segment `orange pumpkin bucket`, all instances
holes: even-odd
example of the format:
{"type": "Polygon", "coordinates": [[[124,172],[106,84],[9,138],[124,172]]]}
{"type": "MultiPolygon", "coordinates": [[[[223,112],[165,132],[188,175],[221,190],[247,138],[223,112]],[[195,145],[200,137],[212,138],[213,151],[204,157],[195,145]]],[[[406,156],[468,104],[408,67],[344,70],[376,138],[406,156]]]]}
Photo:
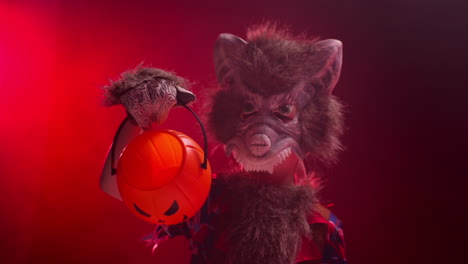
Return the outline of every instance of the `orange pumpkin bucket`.
{"type": "Polygon", "coordinates": [[[139,218],[150,223],[171,225],[180,223],[194,216],[202,207],[208,196],[211,185],[211,169],[208,162],[205,169],[200,166],[204,161],[204,151],[193,139],[180,132],[172,130],[146,131],[133,140],[125,149],[118,163],[117,174],[117,183],[122,199],[130,210],[139,218]]]}

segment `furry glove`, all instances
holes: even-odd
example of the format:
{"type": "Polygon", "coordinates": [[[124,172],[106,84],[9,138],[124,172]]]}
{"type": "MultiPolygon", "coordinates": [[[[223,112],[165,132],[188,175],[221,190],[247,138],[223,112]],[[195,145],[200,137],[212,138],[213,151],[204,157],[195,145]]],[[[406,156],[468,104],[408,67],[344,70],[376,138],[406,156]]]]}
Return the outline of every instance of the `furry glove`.
{"type": "Polygon", "coordinates": [[[146,130],[150,129],[153,122],[160,124],[165,121],[172,107],[189,103],[197,98],[193,93],[180,86],[186,86],[187,82],[174,74],[159,69],[138,67],[138,68],[123,73],[121,78],[104,87],[105,93],[105,97],[104,104],[108,106],[118,104],[122,104],[126,109],[130,116],[134,118],[137,124],[142,128],[146,130]]]}

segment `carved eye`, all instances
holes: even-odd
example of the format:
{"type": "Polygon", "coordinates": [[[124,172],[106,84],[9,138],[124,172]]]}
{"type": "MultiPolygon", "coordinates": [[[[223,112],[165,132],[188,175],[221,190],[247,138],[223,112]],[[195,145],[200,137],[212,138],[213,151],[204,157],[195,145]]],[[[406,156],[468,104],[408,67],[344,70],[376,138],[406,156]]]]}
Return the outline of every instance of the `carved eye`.
{"type": "Polygon", "coordinates": [[[275,116],[285,122],[288,122],[295,118],[296,112],[296,106],[291,104],[284,104],[277,108],[274,112],[275,116]]]}
{"type": "Polygon", "coordinates": [[[244,120],[252,116],[256,113],[256,109],[254,105],[252,103],[246,102],[248,103],[244,103],[244,105],[242,107],[241,119],[244,120]]]}

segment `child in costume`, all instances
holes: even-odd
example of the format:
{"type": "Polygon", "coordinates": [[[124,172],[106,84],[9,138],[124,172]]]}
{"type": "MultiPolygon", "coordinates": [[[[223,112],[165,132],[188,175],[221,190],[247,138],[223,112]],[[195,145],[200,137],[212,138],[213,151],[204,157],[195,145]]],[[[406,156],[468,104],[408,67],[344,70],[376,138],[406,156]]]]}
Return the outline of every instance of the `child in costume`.
{"type": "MultiPolygon", "coordinates": [[[[217,174],[208,199],[197,217],[181,224],[157,229],[152,241],[161,241],[179,235],[185,235],[190,239],[193,251],[192,263],[266,263],[270,264],[315,263],[345,263],[343,235],[340,222],[328,209],[321,205],[316,195],[318,187],[315,180],[320,166],[332,163],[341,147],[339,140],[342,130],[342,106],[332,93],[340,74],[342,58],[342,43],[337,40],[319,40],[293,36],[286,31],[270,24],[249,29],[246,41],[231,34],[221,34],[216,43],[214,57],[217,79],[220,86],[212,96],[211,109],[208,115],[210,132],[225,146],[226,155],[236,162],[226,165],[226,171],[217,174]]],[[[122,127],[119,140],[113,143],[117,157],[125,146],[140,133],[141,129],[148,130],[164,121],[172,107],[189,103],[195,99],[195,95],[186,89],[186,82],[173,74],[158,69],[140,68],[123,74],[121,79],[106,87],[107,105],[123,104],[133,120],[122,127]]],[[[109,155],[100,181],[103,190],[117,199],[121,199],[111,170],[114,157],[109,155]]]]}

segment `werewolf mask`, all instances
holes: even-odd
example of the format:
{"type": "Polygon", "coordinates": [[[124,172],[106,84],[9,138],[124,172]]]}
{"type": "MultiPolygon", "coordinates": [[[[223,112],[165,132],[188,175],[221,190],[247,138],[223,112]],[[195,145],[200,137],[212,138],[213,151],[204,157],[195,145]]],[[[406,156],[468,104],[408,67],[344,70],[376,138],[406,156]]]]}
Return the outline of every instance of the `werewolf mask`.
{"type": "Polygon", "coordinates": [[[264,172],[281,177],[293,177],[294,183],[305,179],[313,172],[318,161],[324,164],[334,161],[337,151],[342,148],[338,139],[342,130],[341,105],[331,94],[339,78],[342,60],[342,45],[340,41],[331,39],[319,41],[315,40],[299,39],[273,27],[264,27],[247,32],[247,41],[230,34],[221,34],[216,44],[214,56],[217,79],[221,88],[213,97],[213,106],[210,115],[210,125],[218,140],[225,144],[227,156],[232,156],[246,172],[264,172]],[[292,172],[293,176],[287,176],[288,172],[292,172]]]}

